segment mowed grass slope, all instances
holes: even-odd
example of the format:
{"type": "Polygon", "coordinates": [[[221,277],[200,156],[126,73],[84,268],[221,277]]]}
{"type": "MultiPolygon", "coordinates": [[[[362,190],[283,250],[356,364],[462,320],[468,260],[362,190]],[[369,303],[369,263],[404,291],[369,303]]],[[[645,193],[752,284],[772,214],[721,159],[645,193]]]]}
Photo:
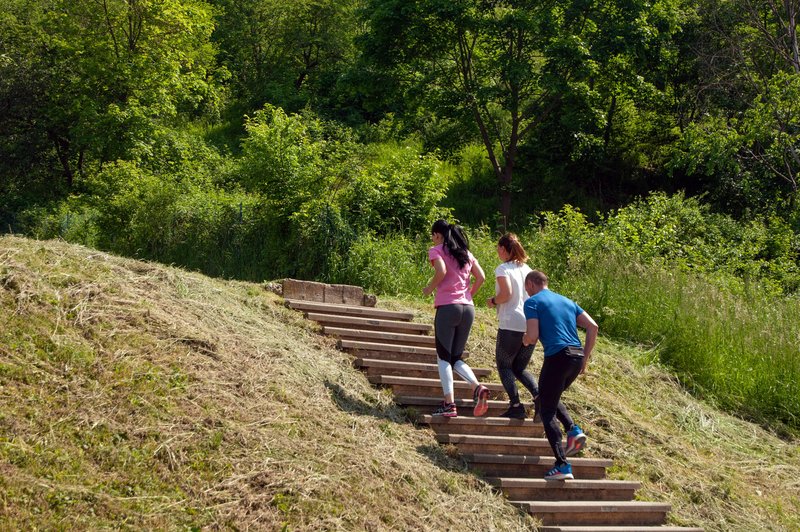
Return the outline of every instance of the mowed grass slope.
{"type": "Polygon", "coordinates": [[[437,445],[431,432],[414,428],[385,392],[373,389],[330,340],[318,335],[300,314],[282,307],[282,300],[255,284],[221,281],[163,266],[134,261],[59,242],[42,242],[7,236],[0,238],[0,475],[0,529],[164,529],[203,528],[277,530],[532,530],[535,522],[515,510],[437,445]]]}
{"type": "MultiPolygon", "coordinates": [[[[342,353],[299,314],[284,308],[281,299],[255,284],[215,280],[173,268],[121,258],[59,242],[43,242],[0,236],[0,476],[0,529],[19,528],[210,528],[314,530],[535,530],[536,523],[513,508],[470,473],[451,450],[437,445],[431,431],[414,428],[388,393],[373,389],[342,353]]],[[[785,441],[757,426],[723,414],[691,397],[641,348],[600,341],[589,373],[564,398],[590,437],[587,455],[613,458],[616,464],[608,476],[643,481],[639,498],[673,503],[671,522],[721,530],[800,530],[798,441],[785,441]]],[[[492,367],[496,321],[492,312],[480,307],[469,346],[475,366],[492,367]]],[[[431,302],[380,299],[380,306],[415,310],[419,320],[431,320],[431,302]]],[[[538,348],[531,368],[537,373],[542,354],[538,348]]]]}

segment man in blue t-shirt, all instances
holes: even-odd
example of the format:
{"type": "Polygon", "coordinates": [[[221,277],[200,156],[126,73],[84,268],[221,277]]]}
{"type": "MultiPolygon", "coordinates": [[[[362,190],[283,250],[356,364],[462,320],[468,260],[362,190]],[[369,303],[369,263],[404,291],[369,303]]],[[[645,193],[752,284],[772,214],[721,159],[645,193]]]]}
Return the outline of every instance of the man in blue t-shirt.
{"type": "Polygon", "coordinates": [[[542,271],[534,270],[527,275],[525,283],[526,292],[531,296],[523,303],[527,327],[523,342],[527,345],[535,345],[540,339],[544,349],[544,359],[539,379],[538,405],[545,432],[556,459],[556,464],[544,477],[550,480],[574,479],[571,468],[566,458],[578,453],[585,445],[586,437],[578,425],[574,424],[560,398],[562,394],[585,369],[597,339],[598,327],[592,317],[571,300],[548,289],[548,278],[542,271]],[[578,326],[586,329],[586,343],[583,349],[577,333],[578,326]],[[562,423],[567,433],[567,450],[562,447],[562,433],[557,421],[562,423]]]}

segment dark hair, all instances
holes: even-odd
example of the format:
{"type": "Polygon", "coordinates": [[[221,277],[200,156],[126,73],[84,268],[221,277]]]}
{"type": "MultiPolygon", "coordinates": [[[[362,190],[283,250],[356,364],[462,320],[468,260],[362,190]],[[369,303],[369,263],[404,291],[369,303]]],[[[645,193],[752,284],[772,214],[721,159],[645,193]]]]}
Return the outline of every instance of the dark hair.
{"type": "Polygon", "coordinates": [[[526,278],[526,282],[529,281],[535,284],[533,285],[546,287],[548,284],[548,278],[545,273],[538,270],[533,270],[527,274],[526,278]]]}
{"type": "Polygon", "coordinates": [[[527,263],[528,257],[516,234],[512,233],[506,233],[498,240],[498,246],[502,246],[509,254],[509,260],[513,261],[519,264],[527,263]]]}
{"type": "Polygon", "coordinates": [[[469,253],[468,255],[469,246],[467,238],[464,234],[462,228],[456,225],[450,224],[441,219],[434,222],[430,233],[437,233],[443,235],[443,247],[457,262],[462,270],[469,262],[469,253]]]}

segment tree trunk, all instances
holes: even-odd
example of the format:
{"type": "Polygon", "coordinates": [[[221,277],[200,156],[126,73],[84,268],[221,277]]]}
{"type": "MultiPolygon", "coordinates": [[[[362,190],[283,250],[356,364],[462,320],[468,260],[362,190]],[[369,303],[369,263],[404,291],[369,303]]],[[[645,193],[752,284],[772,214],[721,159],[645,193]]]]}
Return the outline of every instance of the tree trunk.
{"type": "Polygon", "coordinates": [[[70,144],[68,140],[61,137],[56,132],[49,131],[48,135],[53,143],[56,151],[57,157],[62,166],[66,184],[68,188],[72,188],[74,176],[69,160],[70,144]]]}
{"type": "Polygon", "coordinates": [[[511,211],[511,187],[513,171],[513,166],[507,162],[504,167],[499,181],[500,195],[500,219],[503,232],[507,232],[511,211]]]}

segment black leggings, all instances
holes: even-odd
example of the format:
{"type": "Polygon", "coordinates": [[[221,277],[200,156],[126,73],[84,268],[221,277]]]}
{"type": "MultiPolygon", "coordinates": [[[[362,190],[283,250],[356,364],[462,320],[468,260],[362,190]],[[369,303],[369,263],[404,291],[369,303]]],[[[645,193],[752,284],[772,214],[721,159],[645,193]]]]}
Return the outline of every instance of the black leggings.
{"type": "Polygon", "coordinates": [[[540,412],[546,435],[555,457],[558,465],[566,462],[562,441],[562,432],[558,425],[557,420],[561,422],[567,432],[573,426],[573,422],[560,398],[563,393],[579,375],[584,360],[580,357],[572,357],[567,354],[567,348],[557,353],[544,358],[539,380],[539,387],[540,412]]]}
{"type": "Polygon", "coordinates": [[[526,370],[534,350],[534,345],[527,346],[523,345],[523,332],[499,329],[497,334],[496,347],[496,362],[499,376],[512,404],[520,403],[516,382],[518,379],[534,398],[538,395],[538,388],[534,376],[526,370]]]}
{"type": "Polygon", "coordinates": [[[475,315],[474,305],[460,304],[450,304],[437,307],[434,322],[436,349],[438,358],[453,365],[462,357],[475,315]]]}

